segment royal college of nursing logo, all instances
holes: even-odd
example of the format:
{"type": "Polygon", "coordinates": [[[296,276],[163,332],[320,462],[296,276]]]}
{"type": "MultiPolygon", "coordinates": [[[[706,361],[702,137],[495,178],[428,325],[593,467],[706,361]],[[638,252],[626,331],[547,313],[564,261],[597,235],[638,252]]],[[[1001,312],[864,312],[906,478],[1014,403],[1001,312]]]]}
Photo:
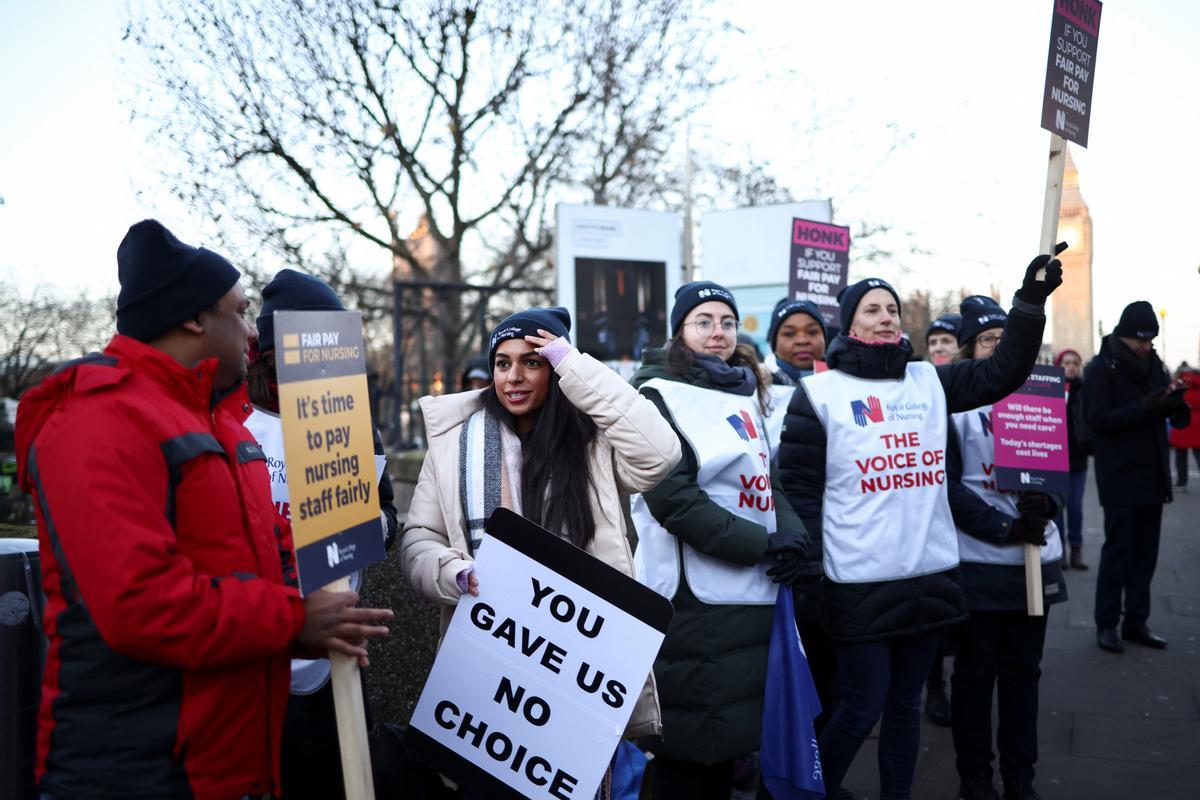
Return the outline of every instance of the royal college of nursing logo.
{"type": "Polygon", "coordinates": [[[328,566],[331,568],[335,567],[340,561],[340,555],[338,546],[336,542],[331,542],[326,546],[326,551],[328,566]]]}
{"type": "Polygon", "coordinates": [[[868,422],[878,423],[884,421],[884,412],[879,397],[869,396],[865,402],[861,400],[855,400],[851,402],[851,409],[855,423],[860,427],[866,427],[868,422]]]}
{"type": "Polygon", "coordinates": [[[753,422],[748,414],[744,410],[738,415],[730,415],[727,420],[736,433],[745,441],[749,441],[753,439],[758,439],[759,435],[753,422]]]}

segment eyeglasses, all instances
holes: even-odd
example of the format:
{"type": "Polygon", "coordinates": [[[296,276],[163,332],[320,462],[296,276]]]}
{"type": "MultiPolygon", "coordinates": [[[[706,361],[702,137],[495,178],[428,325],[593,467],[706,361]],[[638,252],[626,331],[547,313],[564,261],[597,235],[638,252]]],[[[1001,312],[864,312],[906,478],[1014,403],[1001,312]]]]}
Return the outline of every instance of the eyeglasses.
{"type": "Polygon", "coordinates": [[[976,337],[976,344],[985,347],[993,347],[1001,340],[1002,336],[1001,334],[984,334],[976,337]]]}
{"type": "MultiPolygon", "coordinates": [[[[716,324],[712,319],[702,318],[685,324],[694,326],[701,335],[708,335],[712,333],[716,324]]],[[[730,334],[735,334],[741,327],[741,322],[731,319],[721,320],[720,327],[723,333],[730,334]]]]}

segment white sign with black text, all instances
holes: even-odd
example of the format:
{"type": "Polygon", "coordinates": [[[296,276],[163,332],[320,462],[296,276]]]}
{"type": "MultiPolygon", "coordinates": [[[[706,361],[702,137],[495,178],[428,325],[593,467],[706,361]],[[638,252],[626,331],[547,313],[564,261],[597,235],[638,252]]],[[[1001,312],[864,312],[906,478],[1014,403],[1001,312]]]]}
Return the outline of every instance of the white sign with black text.
{"type": "Polygon", "coordinates": [[[527,798],[531,800],[591,800],[595,795],[663,641],[673,611],[668,601],[588,554],[510,511],[499,509],[490,518],[475,561],[480,596],[465,595],[460,599],[410,723],[409,742],[443,773],[490,797],[527,798]]]}

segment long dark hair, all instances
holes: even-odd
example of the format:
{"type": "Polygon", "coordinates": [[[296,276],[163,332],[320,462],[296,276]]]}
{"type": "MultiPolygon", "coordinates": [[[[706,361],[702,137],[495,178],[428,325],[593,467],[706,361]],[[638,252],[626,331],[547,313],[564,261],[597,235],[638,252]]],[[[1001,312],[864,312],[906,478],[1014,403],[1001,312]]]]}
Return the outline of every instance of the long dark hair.
{"type": "MultiPolygon", "coordinates": [[[[760,364],[754,347],[748,344],[737,344],[733,353],[726,363],[735,367],[748,366],[755,376],[757,397],[761,411],[766,415],[769,404],[768,394],[770,385],[769,377],[760,364]]],[[[683,340],[682,335],[678,335],[667,342],[667,371],[684,378],[695,362],[695,353],[683,340]]]]}
{"type": "MultiPolygon", "coordinates": [[[[591,417],[574,406],[561,391],[557,374],[551,371],[549,391],[541,408],[534,412],[532,431],[521,437],[522,448],[521,500],[523,516],[555,532],[564,532],[572,543],[582,549],[594,539],[595,525],[589,496],[596,490],[589,466],[589,457],[598,429],[591,417]]],[[[484,409],[514,431],[518,430],[515,417],[500,403],[495,384],[483,391],[484,409]]]]}

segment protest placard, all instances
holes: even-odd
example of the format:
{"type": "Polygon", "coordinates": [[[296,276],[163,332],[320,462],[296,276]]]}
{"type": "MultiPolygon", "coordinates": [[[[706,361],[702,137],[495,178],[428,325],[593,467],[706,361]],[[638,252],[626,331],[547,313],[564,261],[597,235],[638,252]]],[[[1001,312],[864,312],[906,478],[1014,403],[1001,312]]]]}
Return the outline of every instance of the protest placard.
{"type": "MultiPolygon", "coordinates": [[[[306,595],[325,586],[335,590],[349,590],[349,575],[385,558],[377,491],[379,481],[366,379],[361,314],[348,311],[278,311],[273,315],[277,340],[276,359],[289,507],[301,594],[306,595]]],[[[374,796],[358,660],[342,653],[330,653],[332,682],[346,800],[368,800],[374,796]]]]}
{"type": "Polygon", "coordinates": [[[1065,495],[1069,490],[1065,382],[1064,370],[1057,367],[1037,365],[1021,388],[993,406],[992,417],[995,457],[996,486],[1003,491],[1035,491],[1065,495]]]}
{"type": "Polygon", "coordinates": [[[528,798],[532,800],[590,800],[594,797],[651,669],[673,612],[669,601],[564,540],[502,507],[489,518],[475,561],[480,596],[462,595],[410,722],[408,744],[438,770],[489,798],[528,798]]]}
{"type": "Polygon", "coordinates": [[[1097,0],[1054,0],[1049,51],[1043,101],[1041,126],[1052,133],[1085,147],[1087,146],[1102,3],[1097,0]]]}
{"type": "Polygon", "coordinates": [[[379,515],[378,486],[363,348],[361,315],[351,311],[282,311],[275,314],[279,392],[291,517],[301,592],[306,594],[385,558],[379,515]]]}
{"type": "MultiPolygon", "coordinates": [[[[1062,368],[1036,365],[1022,388],[993,406],[992,415],[996,485],[1002,491],[1038,491],[1065,495],[1069,488],[1065,384],[1065,376],[1062,368]]],[[[1027,543],[1024,547],[1028,615],[1039,616],[1044,614],[1040,547],[1027,543]]]]}
{"type": "Polygon", "coordinates": [[[848,227],[795,218],[791,222],[791,254],[789,274],[789,299],[794,300],[807,300],[816,304],[822,315],[827,328],[839,328],[837,294],[847,285],[850,232],[848,227]]]}

